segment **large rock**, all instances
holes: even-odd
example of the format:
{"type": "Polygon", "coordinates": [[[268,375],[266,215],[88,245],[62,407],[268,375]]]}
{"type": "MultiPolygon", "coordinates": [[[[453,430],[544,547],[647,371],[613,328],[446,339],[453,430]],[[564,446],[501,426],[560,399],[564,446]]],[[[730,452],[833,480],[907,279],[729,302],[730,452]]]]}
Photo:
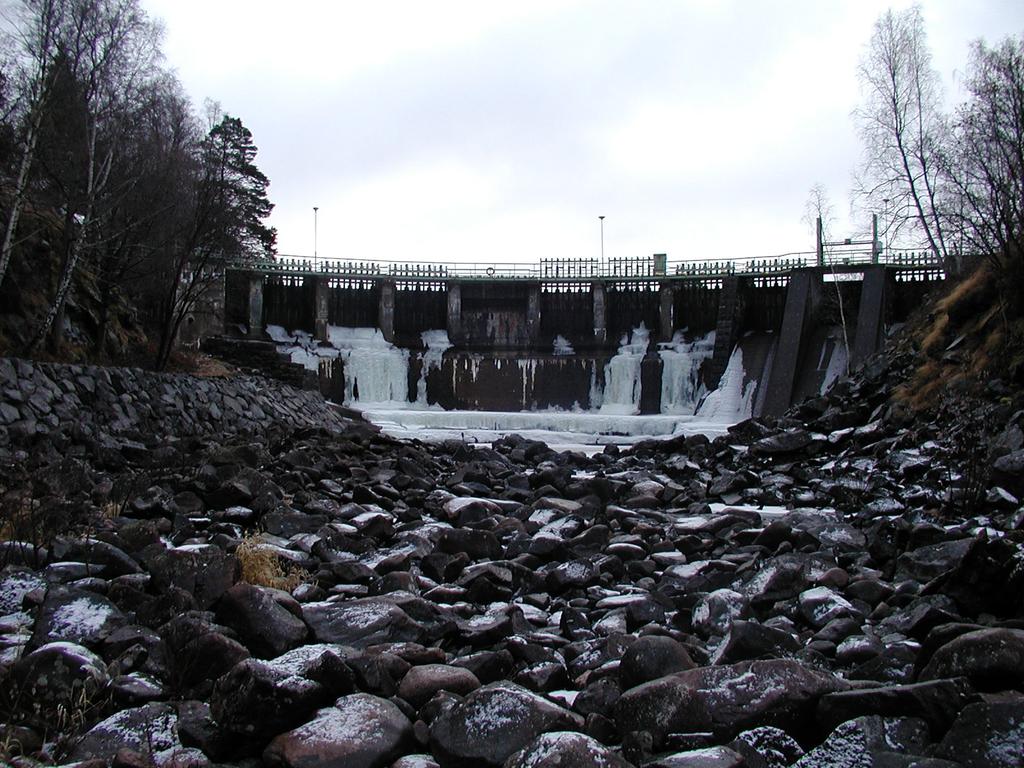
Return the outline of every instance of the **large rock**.
{"type": "Polygon", "coordinates": [[[876,715],[891,717],[905,716],[919,718],[928,723],[934,735],[944,733],[969,700],[972,692],[964,679],[949,680],[945,679],[913,684],[860,689],[827,694],[818,702],[817,719],[825,729],[831,731],[844,722],[861,716],[876,715]]]}
{"type": "MultiPolygon", "coordinates": [[[[16,692],[16,700],[35,703],[43,707],[57,706],[74,707],[79,699],[92,700],[110,681],[106,666],[101,658],[83,646],[67,642],[53,642],[41,646],[16,662],[12,671],[13,684],[11,693],[16,692]]],[[[8,680],[6,684],[10,686],[12,681],[8,680]]]]}
{"type": "Polygon", "coordinates": [[[795,763],[793,768],[835,768],[839,766],[863,766],[867,768],[886,765],[896,756],[923,755],[928,745],[928,729],[923,721],[912,718],[885,718],[873,716],[859,718],[843,723],[829,735],[825,742],[805,755],[795,763]]]}
{"type": "Polygon", "coordinates": [[[351,690],[351,678],[340,657],[332,651],[321,646],[312,646],[320,649],[318,655],[283,657],[281,662],[249,659],[239,663],[217,680],[210,699],[211,711],[219,724],[226,730],[263,743],[272,735],[302,723],[313,711],[327,703],[339,692],[339,687],[323,684],[313,677],[324,677],[315,673],[329,662],[340,670],[330,682],[339,681],[344,690],[351,690]]]}
{"type": "Polygon", "coordinates": [[[367,598],[343,602],[319,602],[305,604],[302,609],[304,619],[318,642],[343,644],[357,648],[366,648],[373,645],[395,642],[418,642],[424,639],[425,631],[423,626],[414,620],[401,608],[393,602],[383,599],[367,598]]]}
{"type": "Polygon", "coordinates": [[[434,754],[441,758],[444,765],[461,766],[499,766],[514,753],[525,747],[541,733],[562,730],[580,730],[584,722],[579,716],[516,684],[505,682],[498,682],[482,687],[471,693],[461,702],[441,713],[430,724],[430,737],[434,754]]]}
{"type": "Polygon", "coordinates": [[[629,768],[630,764],[617,754],[592,738],[581,733],[562,731],[556,731],[540,735],[524,748],[507,759],[503,768],[592,768],[597,765],[606,768],[629,768]]]}
{"type": "Polygon", "coordinates": [[[409,669],[402,679],[398,689],[398,695],[417,709],[424,704],[439,691],[444,691],[464,695],[480,687],[480,680],[469,669],[441,664],[423,664],[409,669]]]}
{"type": "Polygon", "coordinates": [[[639,638],[626,650],[621,659],[619,667],[619,676],[622,689],[627,689],[659,678],[672,673],[692,669],[696,666],[685,647],[673,638],[654,635],[647,635],[639,638]]]}
{"type": "Polygon", "coordinates": [[[70,758],[78,761],[98,759],[109,763],[122,749],[137,753],[146,759],[146,764],[156,766],[173,766],[208,765],[207,761],[200,751],[185,748],[178,737],[177,728],[177,715],[173,707],[167,704],[154,703],[116,713],[94,726],[79,739],[71,751],[70,758]]]}
{"type": "Polygon", "coordinates": [[[280,604],[268,589],[245,583],[239,583],[230,588],[222,597],[217,606],[217,617],[221,622],[235,630],[242,641],[256,657],[273,658],[299,645],[307,636],[308,630],[304,622],[280,604]]]}
{"type": "Polygon", "coordinates": [[[161,545],[148,546],[139,556],[146,566],[153,579],[154,584],[162,591],[174,587],[192,595],[198,608],[205,609],[210,607],[237,581],[239,570],[238,560],[212,544],[191,544],[165,550],[161,545]]]}
{"type": "Polygon", "coordinates": [[[980,702],[970,705],[963,710],[935,751],[936,756],[954,761],[966,768],[1020,768],[1024,754],[1024,701],[1019,700],[993,703],[980,702]]]}
{"type": "Polygon", "coordinates": [[[101,595],[70,588],[50,588],[36,620],[30,647],[36,647],[55,641],[63,641],[96,647],[115,630],[127,624],[127,619],[117,606],[101,595]]]}
{"type": "Polygon", "coordinates": [[[999,691],[1013,688],[1024,691],[1024,630],[1000,628],[979,630],[961,635],[938,649],[921,672],[920,680],[924,681],[942,678],[965,677],[979,690],[999,691]]]}
{"type": "Polygon", "coordinates": [[[702,667],[670,675],[625,691],[617,704],[615,720],[621,734],[649,732],[656,748],[663,743],[666,735],[673,732],[711,731],[721,738],[728,738],[747,728],[770,724],[785,730],[806,728],[809,717],[820,696],[849,688],[844,681],[797,661],[786,659],[748,662],[716,667],[702,667]]]}
{"type": "Polygon", "coordinates": [[[293,768],[386,768],[414,743],[412,724],[399,707],[385,699],[363,693],[340,697],[333,706],[319,710],[313,719],[293,730],[278,735],[263,752],[264,763],[271,766],[283,766],[293,768]]]}

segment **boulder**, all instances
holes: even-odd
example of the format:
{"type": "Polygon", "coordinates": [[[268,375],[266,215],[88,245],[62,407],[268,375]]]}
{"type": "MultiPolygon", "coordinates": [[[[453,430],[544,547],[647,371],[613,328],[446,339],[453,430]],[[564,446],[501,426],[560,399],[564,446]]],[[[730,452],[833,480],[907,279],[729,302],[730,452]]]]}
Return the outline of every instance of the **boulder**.
{"type": "Polygon", "coordinates": [[[146,705],[117,712],[89,729],[77,742],[70,752],[70,760],[81,761],[95,759],[111,762],[119,752],[126,750],[140,754],[145,757],[150,765],[191,765],[193,761],[201,759],[200,765],[209,764],[202,753],[183,746],[177,734],[177,714],[170,704],[152,703],[146,705]]]}
{"type": "Polygon", "coordinates": [[[848,685],[840,679],[796,660],[776,659],[710,667],[702,667],[666,676],[625,691],[616,706],[615,720],[621,734],[645,731],[651,734],[654,746],[659,747],[670,732],[710,731],[720,738],[728,738],[747,728],[769,725],[789,730],[805,728],[817,702],[823,695],[847,689],[848,685]]]}
{"type": "Polygon", "coordinates": [[[334,768],[339,765],[348,768],[387,768],[414,743],[412,723],[394,703],[369,694],[358,693],[340,697],[333,706],[319,710],[314,718],[305,724],[276,736],[263,752],[263,763],[272,766],[284,766],[288,768],[334,768]]]}
{"type": "Polygon", "coordinates": [[[935,755],[954,762],[967,768],[1019,768],[1024,754],[1024,701],[1018,699],[1009,701],[997,702],[978,702],[965,707],[935,750],[935,755]]]}
{"type": "Polygon", "coordinates": [[[217,680],[210,698],[211,711],[218,724],[227,731],[264,743],[272,735],[302,723],[313,711],[327,703],[336,692],[302,674],[298,666],[248,659],[237,664],[227,673],[217,680]]]}
{"type": "Polygon", "coordinates": [[[154,585],[163,592],[173,586],[192,595],[198,608],[205,609],[209,608],[237,581],[239,570],[238,560],[213,544],[190,544],[165,550],[161,545],[152,545],[138,554],[152,577],[154,585]]]}
{"type": "Polygon", "coordinates": [[[606,768],[629,768],[630,764],[620,756],[594,739],[581,733],[566,731],[555,731],[540,735],[525,747],[512,755],[505,762],[503,768],[593,768],[593,766],[602,766],[606,768]]]}
{"type": "Polygon", "coordinates": [[[972,692],[964,679],[942,679],[922,683],[859,689],[828,694],[819,701],[817,709],[817,719],[826,730],[831,731],[842,723],[862,716],[877,715],[888,717],[901,716],[919,718],[928,724],[933,734],[938,735],[944,733],[969,700],[972,692]]]}
{"type": "Polygon", "coordinates": [[[55,587],[48,590],[36,620],[30,647],[38,647],[46,643],[62,641],[97,647],[115,630],[127,624],[128,620],[118,607],[101,595],[72,588],[55,587]]]}
{"type": "Polygon", "coordinates": [[[17,691],[18,700],[36,703],[44,707],[57,706],[74,707],[77,699],[82,696],[89,700],[106,687],[110,680],[106,666],[101,658],[83,646],[67,642],[51,642],[43,645],[17,661],[12,670],[13,686],[17,691]]]}
{"type": "Polygon", "coordinates": [[[913,718],[886,718],[871,716],[850,720],[837,727],[821,745],[809,752],[794,764],[793,768],[834,768],[847,765],[868,767],[886,765],[895,756],[923,755],[928,745],[928,729],[923,721],[913,718]]]}
{"type": "Polygon", "coordinates": [[[919,679],[923,681],[955,677],[966,677],[978,690],[997,691],[1012,689],[1024,691],[1024,630],[1002,628],[978,630],[961,635],[938,649],[921,672],[919,679]]]}
{"type": "Polygon", "coordinates": [[[430,725],[430,739],[433,753],[446,765],[459,766],[500,766],[514,753],[524,748],[540,734],[551,731],[582,729],[583,721],[581,717],[514,683],[500,682],[484,686],[469,694],[463,701],[440,713],[430,725]]]}
{"type": "Polygon", "coordinates": [[[728,746],[743,757],[748,768],[787,768],[804,755],[804,749],[783,730],[768,726],[748,730],[739,734],[728,746]]]}
{"type": "Polygon", "coordinates": [[[280,604],[269,589],[245,583],[239,583],[230,588],[221,598],[216,607],[216,614],[219,621],[237,632],[241,640],[255,657],[273,658],[299,645],[307,636],[308,630],[304,622],[280,604]]]}
{"type": "Polygon", "coordinates": [[[442,690],[461,695],[466,695],[480,686],[480,680],[468,669],[441,664],[426,664],[410,668],[402,679],[398,689],[398,695],[414,707],[418,709],[438,692],[442,690]]]}
{"type": "Polygon", "coordinates": [[[696,666],[684,645],[669,636],[647,635],[639,638],[626,650],[621,659],[619,667],[619,679],[623,690],[651,681],[669,674],[692,669],[696,666]]]}
{"type": "Polygon", "coordinates": [[[362,648],[383,643],[400,642],[418,642],[424,639],[424,628],[396,604],[387,600],[375,598],[368,598],[341,602],[324,602],[308,603],[302,606],[303,618],[318,642],[339,644],[362,648]]]}
{"type": "Polygon", "coordinates": [[[672,753],[644,763],[645,768],[746,768],[747,764],[743,756],[726,746],[714,746],[672,753]]]}

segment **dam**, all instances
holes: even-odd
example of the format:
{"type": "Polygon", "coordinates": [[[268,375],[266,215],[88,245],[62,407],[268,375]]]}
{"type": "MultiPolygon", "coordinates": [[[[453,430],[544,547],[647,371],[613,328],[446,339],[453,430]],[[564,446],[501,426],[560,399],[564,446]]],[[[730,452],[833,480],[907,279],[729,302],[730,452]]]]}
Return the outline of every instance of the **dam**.
{"type": "Polygon", "coordinates": [[[217,321],[225,341],[272,344],[293,362],[302,365],[323,393],[336,402],[359,407],[390,405],[485,412],[558,411],[609,415],[674,415],[721,409],[743,416],[779,415],[877,352],[885,337],[946,274],[931,253],[846,251],[732,261],[670,262],[664,254],[625,259],[548,259],[529,265],[460,265],[342,261],[311,262],[297,257],[232,267],[225,271],[217,321]]]}

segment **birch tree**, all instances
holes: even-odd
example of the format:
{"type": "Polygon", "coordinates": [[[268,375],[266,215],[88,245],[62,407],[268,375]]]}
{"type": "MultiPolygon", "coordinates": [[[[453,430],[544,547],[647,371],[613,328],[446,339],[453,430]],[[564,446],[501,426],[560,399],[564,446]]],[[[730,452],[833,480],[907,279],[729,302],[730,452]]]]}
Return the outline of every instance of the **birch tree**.
{"type": "Polygon", "coordinates": [[[1004,284],[1003,295],[1020,304],[1024,295],[1024,146],[1024,39],[1009,38],[993,48],[980,41],[974,44],[966,80],[969,98],[959,111],[953,133],[955,142],[949,157],[950,175],[955,187],[953,198],[956,204],[951,207],[956,228],[970,250],[989,259],[997,276],[1004,284]]]}
{"type": "Polygon", "coordinates": [[[23,0],[16,9],[13,30],[16,79],[21,92],[19,101],[23,127],[19,138],[17,172],[7,213],[0,250],[0,284],[5,277],[13,251],[18,224],[25,203],[42,123],[48,104],[51,89],[53,65],[58,49],[58,38],[64,26],[67,0],[23,0]]]}
{"type": "Polygon", "coordinates": [[[891,213],[885,223],[889,239],[900,238],[925,245],[931,252],[948,263],[957,255],[950,250],[941,208],[945,181],[942,172],[943,138],[947,130],[941,106],[941,96],[938,78],[932,67],[921,10],[916,6],[900,12],[887,11],[877,21],[858,70],[865,102],[854,113],[864,145],[864,158],[858,177],[856,190],[863,206],[874,212],[885,209],[891,213]]]}
{"type": "Polygon", "coordinates": [[[72,158],[72,178],[65,188],[66,236],[69,240],[61,277],[51,305],[27,346],[32,352],[49,333],[65,304],[73,277],[95,227],[100,205],[108,189],[113,164],[133,121],[137,116],[141,93],[154,74],[158,51],[159,30],[139,7],[137,0],[67,0],[67,9],[57,39],[60,61],[72,83],[81,88],[80,103],[85,119],[81,135],[69,137],[68,155],[72,158]]]}

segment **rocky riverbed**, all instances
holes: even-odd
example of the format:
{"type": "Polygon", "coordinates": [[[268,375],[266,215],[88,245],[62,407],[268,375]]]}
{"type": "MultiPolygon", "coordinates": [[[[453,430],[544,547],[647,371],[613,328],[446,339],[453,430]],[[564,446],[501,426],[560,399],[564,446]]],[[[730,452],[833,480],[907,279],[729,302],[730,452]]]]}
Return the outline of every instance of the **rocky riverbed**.
{"type": "Polygon", "coordinates": [[[693,436],[584,458],[511,437],[488,448],[397,443],[328,409],[318,396],[250,377],[216,380],[0,360],[0,514],[0,753],[13,765],[382,767],[473,766],[825,767],[830,766],[1020,766],[1024,748],[1024,439],[1020,403],[1006,393],[985,411],[985,429],[958,413],[941,425],[912,417],[889,397],[900,365],[882,360],[776,423],[745,422],[715,441],[693,436]]]}

